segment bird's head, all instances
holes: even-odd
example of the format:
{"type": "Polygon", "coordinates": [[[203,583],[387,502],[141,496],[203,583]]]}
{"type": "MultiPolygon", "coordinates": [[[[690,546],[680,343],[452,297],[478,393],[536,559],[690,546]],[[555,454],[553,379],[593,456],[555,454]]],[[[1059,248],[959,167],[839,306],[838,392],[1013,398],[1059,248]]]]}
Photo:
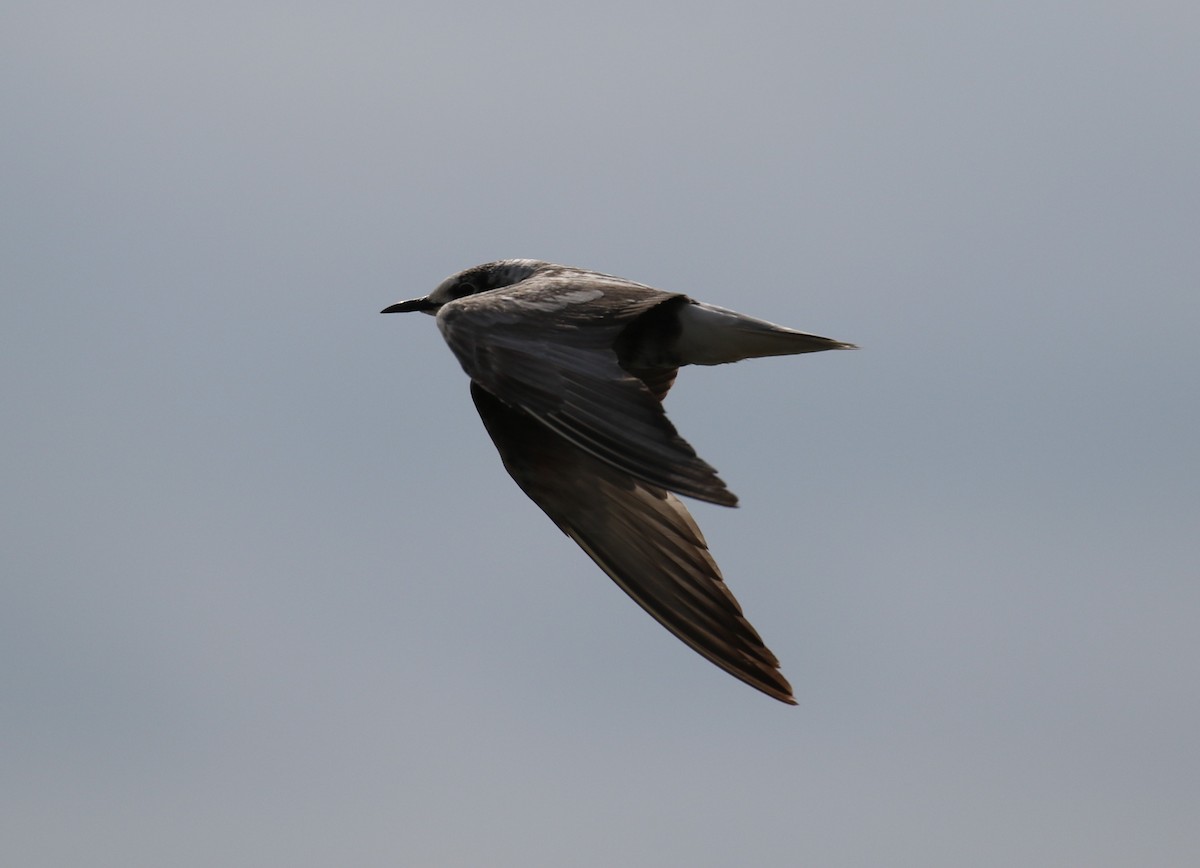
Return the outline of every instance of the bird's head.
{"type": "Polygon", "coordinates": [[[454,274],[446,279],[427,296],[411,299],[394,304],[380,312],[387,313],[420,311],[434,315],[444,304],[475,294],[514,285],[543,270],[554,267],[548,263],[529,259],[508,259],[479,265],[454,274]]]}

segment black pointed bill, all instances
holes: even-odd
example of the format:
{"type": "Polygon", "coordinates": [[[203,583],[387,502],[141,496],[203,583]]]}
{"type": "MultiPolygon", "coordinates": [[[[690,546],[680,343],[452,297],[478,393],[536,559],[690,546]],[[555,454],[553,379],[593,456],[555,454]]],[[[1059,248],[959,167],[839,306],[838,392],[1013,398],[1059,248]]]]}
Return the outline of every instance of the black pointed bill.
{"type": "Polygon", "coordinates": [[[431,301],[426,297],[402,301],[389,306],[382,310],[381,313],[420,312],[427,312],[435,310],[440,306],[436,303],[431,301]]]}

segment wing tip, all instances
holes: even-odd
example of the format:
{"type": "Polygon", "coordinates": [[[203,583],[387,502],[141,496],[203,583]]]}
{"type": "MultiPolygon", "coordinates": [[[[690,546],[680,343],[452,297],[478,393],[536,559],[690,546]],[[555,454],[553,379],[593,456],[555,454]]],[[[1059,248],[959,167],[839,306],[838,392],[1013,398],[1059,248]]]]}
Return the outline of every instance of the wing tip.
{"type": "MultiPolygon", "coordinates": [[[[794,706],[798,705],[791,685],[778,668],[757,667],[757,671],[736,671],[732,668],[724,667],[730,673],[750,686],[786,705],[794,706]]],[[[763,646],[763,650],[770,654],[769,650],[763,646]]]]}
{"type": "Polygon", "coordinates": [[[797,707],[798,703],[794,696],[791,686],[781,674],[776,671],[780,685],[774,685],[764,685],[759,688],[762,692],[784,704],[797,707]]]}
{"type": "Polygon", "coordinates": [[[739,499],[735,494],[726,488],[722,487],[719,491],[714,492],[712,496],[701,498],[717,505],[735,508],[739,506],[739,499]]]}
{"type": "Polygon", "coordinates": [[[657,480],[643,480],[679,495],[721,506],[734,507],[739,506],[739,499],[715,473],[712,469],[705,464],[706,474],[699,480],[689,480],[675,479],[665,482],[657,480]]]}

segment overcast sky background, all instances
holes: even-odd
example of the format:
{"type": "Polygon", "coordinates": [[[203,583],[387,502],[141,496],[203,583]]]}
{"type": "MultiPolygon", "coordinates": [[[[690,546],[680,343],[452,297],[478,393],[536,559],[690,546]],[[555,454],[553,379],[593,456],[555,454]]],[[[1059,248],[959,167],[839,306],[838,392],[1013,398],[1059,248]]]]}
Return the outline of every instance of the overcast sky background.
{"type": "Polygon", "coordinates": [[[1200,863],[1200,8],[1194,2],[760,3],[52,3],[8,2],[0,28],[2,517],[0,625],[0,861],[11,866],[1182,866],[1200,863]],[[863,350],[684,371],[667,404],[673,421],[741,498],[742,508],[692,507],[729,582],[796,688],[799,708],[773,703],[688,651],[629,601],[508,479],[476,415],[462,373],[429,317],[380,317],[377,311],[477,262],[525,255],[607,271],[863,346],[863,350]]]}

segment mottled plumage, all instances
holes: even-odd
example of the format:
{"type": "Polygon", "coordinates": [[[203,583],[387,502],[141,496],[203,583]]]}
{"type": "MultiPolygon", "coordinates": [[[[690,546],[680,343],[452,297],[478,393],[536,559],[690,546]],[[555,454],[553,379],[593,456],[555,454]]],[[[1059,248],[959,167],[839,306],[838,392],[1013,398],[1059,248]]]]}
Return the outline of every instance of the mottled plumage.
{"type": "Polygon", "coordinates": [[[796,331],[609,275],[533,260],[506,260],[473,267],[450,277],[427,296],[391,305],[383,313],[421,311],[436,315],[438,326],[471,381],[472,397],[510,475],[533,501],[642,607],[687,645],[736,677],[783,702],[794,703],[789,683],[725,584],[692,517],[673,493],[731,507],[737,499],[667,419],[661,403],[681,366],[722,364],[746,358],[852,348],[849,344],[796,331]]]}

